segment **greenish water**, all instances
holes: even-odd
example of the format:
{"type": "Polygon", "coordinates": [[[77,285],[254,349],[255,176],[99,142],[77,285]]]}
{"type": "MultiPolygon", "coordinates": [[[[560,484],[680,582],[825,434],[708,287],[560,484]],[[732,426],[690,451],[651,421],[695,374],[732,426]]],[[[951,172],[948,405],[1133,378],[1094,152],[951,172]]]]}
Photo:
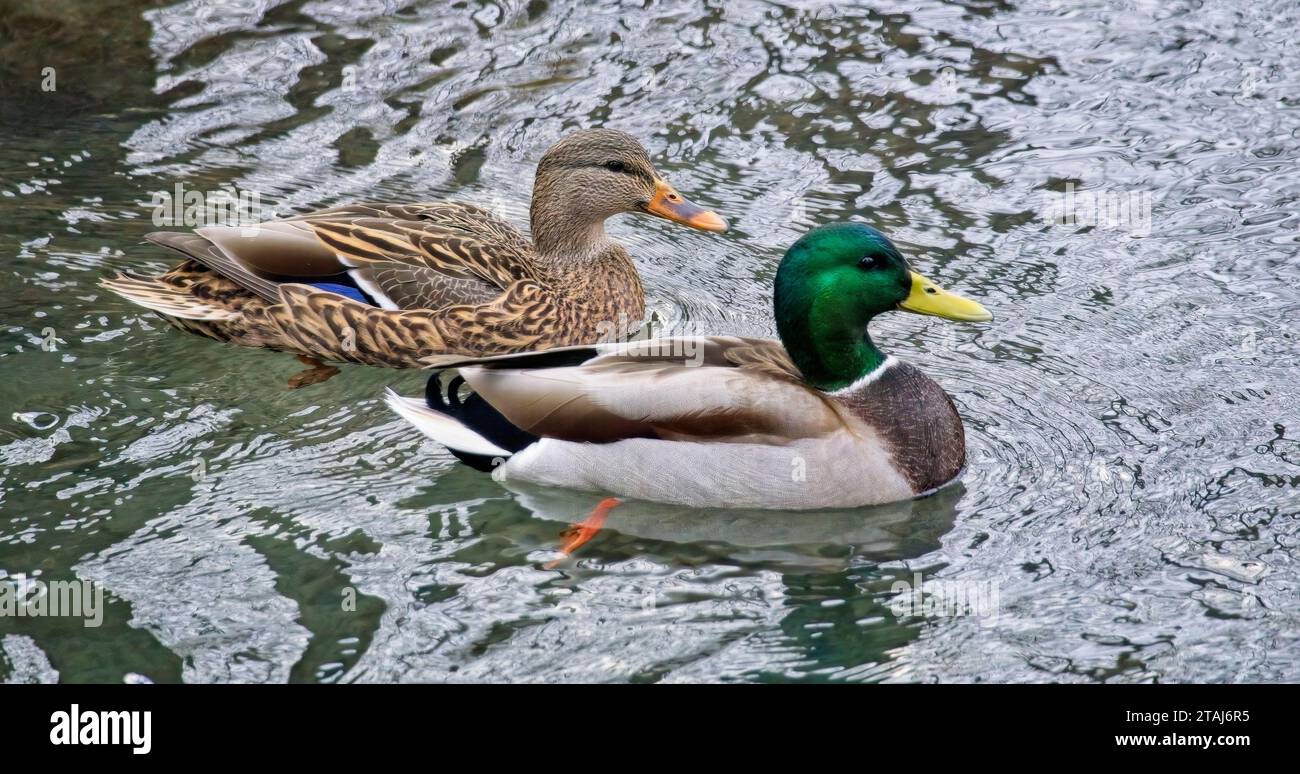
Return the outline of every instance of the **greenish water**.
{"type": "Polygon", "coordinates": [[[2,0],[0,21],[0,575],[16,589],[57,580],[91,580],[106,591],[101,627],[71,617],[0,618],[0,678],[16,681],[1185,681],[1299,681],[1300,454],[1297,367],[1300,62],[1291,39],[1300,15],[1294,3],[1109,2],[711,3],[401,2],[38,2],[2,0]],[[654,313],[668,331],[770,334],[770,280],[783,248],[814,223],[859,217],[894,235],[920,271],[991,308],[995,323],[964,326],[894,314],[874,329],[883,348],[924,368],[953,395],[967,423],[970,465],[961,485],[909,504],[824,514],[699,512],[635,503],[613,511],[607,529],[558,570],[543,569],[594,497],[555,491],[506,491],[408,430],[378,400],[384,386],[418,393],[422,375],[349,366],[327,383],[291,392],[284,383],[302,367],[290,356],[232,348],[182,334],[96,287],[99,276],[122,269],[163,269],[172,259],[145,244],[154,192],[236,186],[282,212],[359,200],[456,198],[488,204],[523,226],[535,160],[564,130],[599,123],[636,133],[683,194],[726,215],[734,230],[722,238],[626,215],[610,224],[640,265],[654,313]],[[1084,226],[1048,223],[1044,202],[1069,188],[1150,199],[1150,221],[1084,226]],[[904,616],[896,583],[915,575],[956,588],[997,590],[996,615],[904,616]],[[40,89],[45,66],[56,68],[56,90],[40,89]]]}

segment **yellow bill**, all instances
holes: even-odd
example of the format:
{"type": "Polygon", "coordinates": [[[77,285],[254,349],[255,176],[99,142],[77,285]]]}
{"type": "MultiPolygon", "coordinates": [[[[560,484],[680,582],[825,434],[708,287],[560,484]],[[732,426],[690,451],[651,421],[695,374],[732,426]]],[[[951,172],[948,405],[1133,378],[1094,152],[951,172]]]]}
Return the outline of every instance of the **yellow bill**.
{"type": "Polygon", "coordinates": [[[911,288],[907,298],[898,304],[898,308],[916,313],[936,316],[953,320],[979,322],[991,320],[993,315],[980,304],[970,299],[945,291],[932,281],[914,272],[910,272],[911,280],[911,288]]]}

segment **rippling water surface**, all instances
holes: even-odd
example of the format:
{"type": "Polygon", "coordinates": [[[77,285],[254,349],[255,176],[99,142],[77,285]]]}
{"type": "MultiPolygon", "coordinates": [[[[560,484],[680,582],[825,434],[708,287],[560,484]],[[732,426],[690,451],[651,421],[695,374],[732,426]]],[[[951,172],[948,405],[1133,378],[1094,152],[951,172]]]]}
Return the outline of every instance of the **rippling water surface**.
{"type": "Polygon", "coordinates": [[[94,580],[107,591],[103,626],[85,629],[77,618],[0,618],[0,678],[18,681],[547,681],[1299,681],[1300,395],[1297,372],[1300,57],[1292,39],[1300,18],[1295,2],[918,2],[816,3],[306,2],[189,0],[181,3],[2,0],[0,25],[0,575],[17,588],[36,580],[94,580]],[[144,246],[155,191],[236,186],[282,212],[359,200],[457,198],[490,205],[523,226],[535,160],[564,131],[600,123],[636,133],[679,189],[732,219],[725,238],[624,215],[610,225],[636,258],[665,329],[769,335],[771,276],[785,246],[815,223],[858,217],[894,235],[920,270],[994,310],[995,323],[971,326],[893,314],[875,324],[881,346],[923,367],[954,396],[967,423],[970,464],[962,485],[910,504],[825,514],[702,512],[628,503],[573,561],[548,571],[565,527],[593,507],[590,494],[504,490],[406,429],[377,399],[384,385],[418,392],[421,374],[349,366],[326,384],[288,391],[295,359],[186,337],[95,285],[104,273],[169,265],[159,249],[144,246]],[[996,615],[902,615],[898,586],[915,575],[998,592],[996,615]],[[1056,224],[1044,218],[1045,202],[1068,189],[1151,198],[1150,223],[1056,224]],[[39,90],[43,66],[55,66],[57,90],[39,90]]]}

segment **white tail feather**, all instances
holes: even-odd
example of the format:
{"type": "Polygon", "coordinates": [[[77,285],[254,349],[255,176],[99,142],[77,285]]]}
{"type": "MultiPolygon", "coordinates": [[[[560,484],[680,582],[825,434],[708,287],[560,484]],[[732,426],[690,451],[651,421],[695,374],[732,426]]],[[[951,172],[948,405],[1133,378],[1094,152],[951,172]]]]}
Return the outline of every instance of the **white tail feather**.
{"type": "Polygon", "coordinates": [[[457,420],[427,407],[421,400],[403,397],[388,389],[385,398],[386,402],[393,411],[413,425],[428,437],[449,448],[457,451],[491,457],[510,457],[512,453],[498,446],[457,420]]]}

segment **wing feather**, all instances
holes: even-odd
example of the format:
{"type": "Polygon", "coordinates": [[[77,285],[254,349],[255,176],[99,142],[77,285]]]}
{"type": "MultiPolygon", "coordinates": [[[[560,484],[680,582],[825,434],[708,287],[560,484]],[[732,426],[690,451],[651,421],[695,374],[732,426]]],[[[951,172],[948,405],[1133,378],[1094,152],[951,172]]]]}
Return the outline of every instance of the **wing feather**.
{"type": "Polygon", "coordinates": [[[480,306],[496,300],[516,282],[537,277],[531,243],[519,231],[486,210],[472,205],[449,202],[406,205],[380,203],[350,205],[245,227],[207,227],[194,234],[161,233],[150,235],[150,240],[187,255],[270,301],[279,301],[280,284],[331,277],[348,272],[366,289],[375,292],[380,305],[402,310],[435,309],[458,305],[480,306]]]}
{"type": "Polygon", "coordinates": [[[777,442],[821,435],[844,426],[840,415],[821,394],[778,366],[788,360],[778,342],[730,337],[698,337],[598,346],[599,355],[579,365],[543,368],[511,367],[511,357],[460,368],[469,385],[517,427],[537,435],[571,441],[606,442],[638,437],[690,440],[777,442]]]}

